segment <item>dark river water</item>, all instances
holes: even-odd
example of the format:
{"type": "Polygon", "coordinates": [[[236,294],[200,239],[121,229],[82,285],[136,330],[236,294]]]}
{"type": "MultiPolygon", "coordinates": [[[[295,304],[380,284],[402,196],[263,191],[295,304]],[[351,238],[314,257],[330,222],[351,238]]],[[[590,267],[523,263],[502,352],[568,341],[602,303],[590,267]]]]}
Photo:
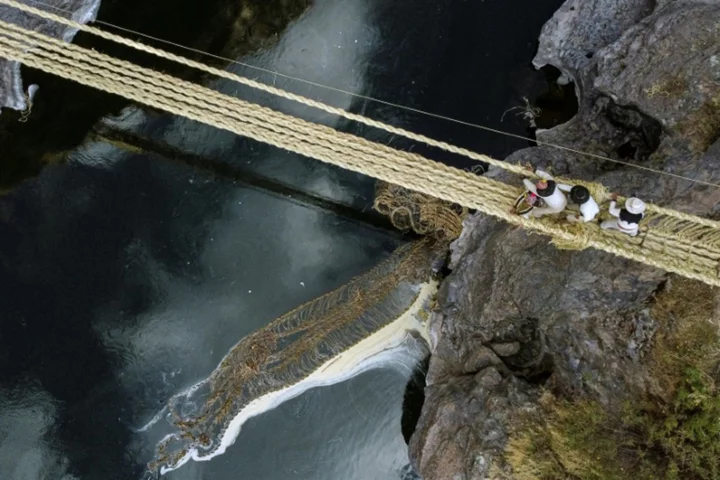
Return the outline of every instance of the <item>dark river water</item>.
{"type": "MultiPolygon", "coordinates": [[[[378,263],[408,239],[371,214],[372,180],[179,118],[127,106],[120,115],[102,121],[95,136],[70,153],[66,163],[49,167],[0,198],[0,480],[140,479],[155,442],[136,430],[150,420],[173,394],[207,376],[234,343],[281,314],[340,285],[378,263]]],[[[376,0],[318,0],[271,45],[242,57],[241,61],[351,92],[525,135],[528,124],[506,110],[547,90],[545,75],[530,68],[540,28],[561,2],[557,0],[425,0],[389,2],[376,0]]],[[[269,412],[249,420],[229,452],[208,462],[191,462],[168,475],[172,479],[239,479],[396,480],[413,478],[400,426],[405,388],[417,358],[411,356],[336,385],[313,389],[269,412]]],[[[362,99],[234,64],[228,69],[322,101],[500,158],[529,143],[362,99]]],[[[223,81],[211,83],[217,89],[402,148],[411,148],[465,169],[469,164],[274,98],[223,81]]],[[[72,125],[73,115],[46,107],[44,115],[72,125]]],[[[35,102],[59,102],[57,98],[44,100],[42,83],[35,102]]]]}

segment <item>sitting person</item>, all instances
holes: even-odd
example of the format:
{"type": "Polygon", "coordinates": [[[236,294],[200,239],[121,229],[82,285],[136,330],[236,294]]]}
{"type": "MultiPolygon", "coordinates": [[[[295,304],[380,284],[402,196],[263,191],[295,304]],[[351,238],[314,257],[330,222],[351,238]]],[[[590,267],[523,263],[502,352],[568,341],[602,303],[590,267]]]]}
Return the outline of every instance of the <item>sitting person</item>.
{"type": "Polygon", "coordinates": [[[533,184],[529,179],[524,179],[523,182],[527,190],[533,194],[537,195],[543,202],[545,206],[539,207],[535,207],[529,212],[530,216],[538,218],[544,215],[555,214],[562,212],[567,207],[567,199],[551,175],[538,169],[536,172],[540,179],[537,183],[533,184]]]}
{"type": "Polygon", "coordinates": [[[634,237],[639,233],[639,223],[644,217],[644,213],[646,206],[643,201],[635,197],[628,198],[625,203],[625,208],[620,209],[616,205],[616,201],[617,195],[613,195],[613,200],[610,205],[609,209],[609,213],[616,218],[605,221],[600,224],[602,229],[615,229],[634,237]]]}
{"type": "Polygon", "coordinates": [[[592,221],[599,212],[599,206],[590,194],[589,190],[585,187],[580,185],[571,186],[560,184],[557,186],[562,190],[570,193],[570,200],[575,204],[579,206],[580,216],[573,214],[569,214],[566,219],[570,222],[581,222],[586,223],[592,221]]]}
{"type": "Polygon", "coordinates": [[[544,204],[540,198],[535,194],[529,191],[524,191],[516,200],[514,204],[514,212],[519,215],[525,218],[529,218],[533,209],[543,207],[544,204]]]}

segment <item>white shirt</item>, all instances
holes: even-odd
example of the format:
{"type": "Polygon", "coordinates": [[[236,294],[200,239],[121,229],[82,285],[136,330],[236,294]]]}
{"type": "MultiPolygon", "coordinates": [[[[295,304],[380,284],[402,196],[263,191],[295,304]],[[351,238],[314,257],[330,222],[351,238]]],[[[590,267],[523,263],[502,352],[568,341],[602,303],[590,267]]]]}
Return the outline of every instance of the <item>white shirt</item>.
{"type": "MultiPolygon", "coordinates": [[[[584,203],[580,205],[579,209],[581,216],[579,220],[586,223],[592,221],[599,212],[600,210],[598,205],[591,195],[588,200],[584,203]]],[[[572,186],[562,184],[558,184],[558,188],[567,192],[571,192],[572,186]]]]}
{"type": "MultiPolygon", "coordinates": [[[[558,212],[563,211],[566,207],[567,203],[567,199],[561,190],[560,185],[556,183],[556,187],[554,191],[551,195],[546,197],[541,195],[538,195],[536,187],[534,183],[528,179],[524,179],[523,182],[527,190],[539,196],[545,204],[547,210],[552,210],[558,212]]],[[[547,180],[554,180],[552,176],[547,173],[537,169],[536,174],[541,178],[547,180]]]]}
{"type": "Polygon", "coordinates": [[[599,207],[595,200],[591,196],[584,204],[580,205],[579,209],[582,216],[584,222],[589,222],[593,220],[600,211],[599,207]]]}
{"type": "MultiPolygon", "coordinates": [[[[629,223],[623,220],[621,220],[620,215],[621,209],[617,207],[616,202],[612,201],[609,208],[609,212],[612,216],[617,217],[618,227],[619,225],[620,230],[627,232],[635,232],[639,230],[639,223],[629,223]]],[[[642,214],[643,219],[645,214],[642,214]]]]}

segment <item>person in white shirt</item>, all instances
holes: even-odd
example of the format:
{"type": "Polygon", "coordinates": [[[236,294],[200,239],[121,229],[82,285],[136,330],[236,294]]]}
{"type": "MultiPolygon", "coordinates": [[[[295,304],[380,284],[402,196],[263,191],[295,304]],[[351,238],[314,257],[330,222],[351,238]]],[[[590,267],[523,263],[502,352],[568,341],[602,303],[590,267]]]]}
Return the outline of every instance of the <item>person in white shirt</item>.
{"type": "Polygon", "coordinates": [[[590,194],[589,190],[585,187],[580,185],[572,186],[560,184],[557,186],[562,190],[570,193],[570,200],[579,206],[580,216],[574,214],[570,214],[566,217],[568,221],[573,223],[578,222],[586,223],[592,221],[600,211],[599,206],[590,194]]]}
{"type": "Polygon", "coordinates": [[[533,184],[529,179],[524,179],[523,182],[528,191],[538,196],[544,203],[544,207],[535,207],[528,214],[534,217],[538,218],[544,215],[555,214],[562,212],[567,207],[567,199],[551,175],[538,169],[536,172],[540,179],[537,183],[533,184]]]}
{"type": "Polygon", "coordinates": [[[644,218],[644,214],[646,207],[645,203],[641,200],[635,197],[628,198],[625,203],[625,208],[620,209],[616,205],[616,195],[611,203],[609,209],[609,213],[616,218],[605,221],[601,223],[601,229],[615,229],[634,237],[639,233],[639,222],[644,218]]]}

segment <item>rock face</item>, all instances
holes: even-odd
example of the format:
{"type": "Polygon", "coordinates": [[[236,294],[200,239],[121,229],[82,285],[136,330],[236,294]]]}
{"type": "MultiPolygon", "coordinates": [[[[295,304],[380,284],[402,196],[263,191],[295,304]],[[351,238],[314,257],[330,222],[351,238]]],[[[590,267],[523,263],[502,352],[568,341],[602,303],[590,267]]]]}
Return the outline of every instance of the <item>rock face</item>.
{"type": "MultiPolygon", "coordinates": [[[[27,95],[20,74],[20,63],[4,59],[0,59],[0,109],[5,107],[17,110],[23,110],[27,108],[28,95],[32,98],[32,90],[27,95]]],[[[15,24],[25,28],[58,38],[68,42],[75,36],[77,30],[30,15],[4,5],[0,5],[0,19],[6,22],[15,24]]],[[[70,14],[72,19],[82,24],[94,20],[100,5],[100,0],[47,0],[43,1],[47,6],[39,5],[31,0],[19,0],[19,2],[35,8],[44,9],[53,13],[64,15],[70,14]]]]}
{"type": "Polygon", "coordinates": [[[720,131],[720,2],[704,3],[681,1],[671,4],[627,31],[620,39],[603,50],[600,55],[595,86],[600,92],[637,108],[661,122],[667,133],[687,137],[695,148],[702,151],[717,138],[720,131]]]}
{"type": "MultiPolygon", "coordinates": [[[[540,383],[566,395],[584,395],[605,401],[636,391],[654,392],[657,387],[643,364],[643,357],[657,326],[645,305],[668,278],[665,272],[594,250],[575,252],[555,249],[544,236],[532,235],[491,218],[475,215],[467,220],[462,236],[452,245],[451,273],[442,285],[431,329],[434,345],[427,379],[426,404],[409,448],[417,470],[425,480],[473,480],[504,477],[501,453],[513,415],[535,404],[540,383]]],[[[635,0],[569,0],[543,29],[536,65],[553,64],[576,83],[581,107],[575,119],[550,131],[538,132],[538,139],[712,183],[720,183],[720,125],[711,127],[701,144],[681,124],[714,100],[719,85],[714,59],[720,47],[720,2],[663,2],[653,12],[654,2],[635,0]],[[672,95],[652,94],[654,82],[681,77],[685,84],[672,95]],[[624,159],[620,153],[629,149],[634,153],[624,159]]],[[[655,203],[706,216],[717,215],[720,189],[544,146],[518,151],[507,160],[531,163],[571,177],[596,180],[623,194],[635,194],[655,203]]],[[[511,183],[519,181],[505,172],[490,171],[489,175],[511,183]]]]}
{"type": "Polygon", "coordinates": [[[439,383],[426,388],[426,407],[419,426],[425,433],[421,441],[430,448],[418,445],[419,437],[414,436],[412,448],[418,450],[417,465],[424,478],[452,479],[481,478],[491,465],[492,457],[503,450],[505,437],[504,427],[513,405],[526,403],[534,392],[528,391],[528,387],[512,376],[503,376],[495,367],[482,368],[477,374],[460,377],[450,383],[439,383]]]}
{"type": "Polygon", "coordinates": [[[578,99],[582,100],[579,106],[581,111],[591,105],[592,97],[583,94],[592,89],[594,74],[592,66],[596,63],[595,56],[598,51],[618,39],[626,30],[651,13],[655,5],[655,0],[567,0],[542,29],[537,55],[532,63],[538,68],[551,65],[561,70],[563,74],[575,82],[578,99]]]}

